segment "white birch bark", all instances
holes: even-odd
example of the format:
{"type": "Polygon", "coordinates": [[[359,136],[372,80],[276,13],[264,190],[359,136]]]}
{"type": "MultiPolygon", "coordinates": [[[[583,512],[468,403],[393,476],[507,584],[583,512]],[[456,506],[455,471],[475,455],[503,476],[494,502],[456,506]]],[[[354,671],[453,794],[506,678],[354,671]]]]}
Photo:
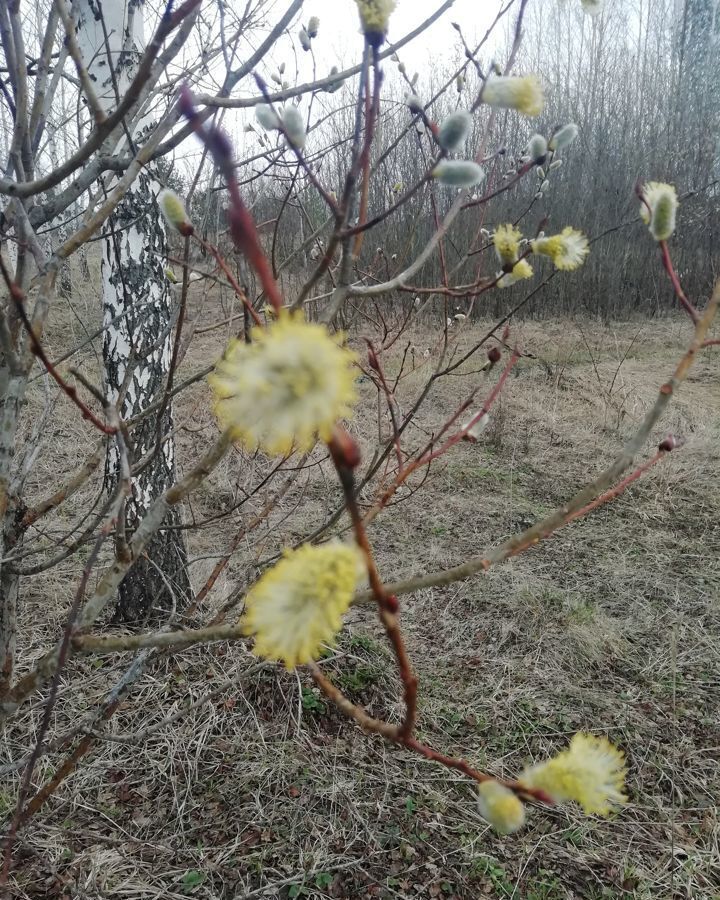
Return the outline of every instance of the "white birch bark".
{"type": "MultiPolygon", "coordinates": [[[[106,226],[102,248],[102,288],[105,329],[103,346],[107,393],[114,402],[121,396],[120,412],[125,420],[135,416],[162,395],[171,360],[173,299],[164,272],[168,244],[165,226],[155,199],[161,187],[147,171],[142,172],[106,226]]],[[[78,41],[99,101],[105,112],[113,109],[131,80],[144,43],[144,0],[76,0],[74,7],[78,30],[78,41]]],[[[177,511],[170,511],[165,524],[171,527],[160,532],[120,586],[116,618],[132,622],[144,618],[152,606],[167,609],[186,600],[189,586],[182,532],[172,529],[181,522],[177,511]]],[[[133,432],[133,460],[137,462],[157,450],[149,464],[134,479],[126,513],[128,532],[134,531],[152,503],[175,479],[175,466],[171,408],[169,403],[160,422],[155,414],[148,417],[133,432]]],[[[133,141],[140,143],[154,124],[150,115],[130,126],[133,141]]],[[[117,451],[110,451],[107,463],[111,483],[116,477],[117,451]]],[[[126,138],[117,149],[127,151],[126,138]]]]}

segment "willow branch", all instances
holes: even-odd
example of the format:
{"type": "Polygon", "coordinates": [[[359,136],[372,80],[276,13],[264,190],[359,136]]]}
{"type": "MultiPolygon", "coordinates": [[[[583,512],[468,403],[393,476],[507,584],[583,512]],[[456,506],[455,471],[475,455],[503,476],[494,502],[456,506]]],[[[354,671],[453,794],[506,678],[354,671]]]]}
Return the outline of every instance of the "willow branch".
{"type": "MultiPolygon", "coordinates": [[[[498,564],[538,543],[577,517],[577,513],[590,505],[600,495],[609,490],[630,467],[693,365],[698,352],[702,348],[720,302],[720,279],[716,284],[711,300],[697,323],[692,343],[678,364],[672,376],[660,389],[656,401],[637,430],[611,465],[563,505],[535,525],[503,543],[488,553],[474,557],[453,568],[387,584],[385,590],[396,595],[412,593],[425,588],[443,586],[465,579],[498,564]]],[[[372,594],[367,591],[355,596],[355,603],[371,602],[372,594]]],[[[614,495],[610,492],[606,499],[612,499],[614,495]]]]}
{"type": "MultiPolygon", "coordinates": [[[[117,559],[105,569],[93,594],[88,600],[78,616],[77,621],[76,635],[88,630],[111,602],[121,582],[135,561],[142,553],[152,537],[160,528],[170,508],[183,500],[204,481],[224,456],[233,442],[228,432],[224,432],[207,453],[186,476],[154,501],[137,528],[129,545],[129,559],[117,559]]],[[[43,655],[32,670],[21,678],[8,693],[6,702],[0,705],[0,719],[16,710],[18,705],[46,682],[54,673],[59,657],[60,643],[43,655]]]]}

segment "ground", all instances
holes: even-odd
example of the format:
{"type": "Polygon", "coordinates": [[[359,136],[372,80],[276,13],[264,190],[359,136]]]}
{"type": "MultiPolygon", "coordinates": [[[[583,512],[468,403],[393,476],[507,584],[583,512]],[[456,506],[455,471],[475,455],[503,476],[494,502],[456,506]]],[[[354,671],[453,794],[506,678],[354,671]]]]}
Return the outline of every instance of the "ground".
{"type": "MultiPolygon", "coordinates": [[[[606,734],[628,754],[629,805],[607,821],[571,809],[532,809],[526,830],[512,837],[496,837],[479,816],[472,784],[452,772],[366,735],[327,705],[306,674],[261,667],[241,644],[223,644],[157,657],[101,733],[93,752],[20,835],[13,897],[151,898],[523,898],[529,900],[689,898],[711,900],[720,896],[718,844],[720,597],[720,386],[716,348],[700,358],[653,440],[673,431],[687,442],[610,505],[486,575],[402,598],[402,624],[420,681],[419,734],[428,744],[508,777],[564,745],[578,729],[606,734]],[[168,724],[160,720],[219,685],[214,698],[168,724]]],[[[689,338],[688,323],[681,319],[601,325],[590,322],[515,323],[511,338],[534,356],[521,359],[477,444],[462,443],[435,465],[417,493],[384,511],[370,533],[383,577],[389,580],[455,565],[522,529],[561,503],[612,459],[667,377],[689,338]]],[[[263,527],[240,546],[205,603],[204,622],[280,549],[324,523],[340,495],[318,452],[263,527]]],[[[215,518],[268,472],[268,462],[234,454],[194,498],[185,520],[208,523],[188,533],[193,585],[198,589],[237,530],[268,499],[262,489],[231,517],[215,518]]],[[[401,710],[393,660],[371,606],[355,607],[325,669],[343,690],[372,713],[396,719],[401,710]]],[[[80,565],[73,560],[26,582],[23,647],[26,663],[61,627],[80,565]]],[[[72,661],[49,737],[61,736],[101,699],[132,660],[125,656],[72,661]]],[[[404,441],[416,449],[475,385],[495,382],[479,372],[482,354],[437,384],[404,441]]],[[[197,458],[215,432],[203,383],[182,394],[176,412],[181,467],[197,458]]],[[[429,325],[402,338],[386,356],[387,374],[396,375],[404,348],[411,341],[418,369],[397,388],[400,409],[407,409],[440,351],[429,325]]],[[[92,447],[93,436],[69,415],[45,453],[40,472],[55,471],[92,447]]],[[[361,411],[351,426],[369,456],[378,429],[375,388],[360,379],[361,411]]],[[[10,727],[2,764],[20,757],[41,710],[39,700],[10,727]]],[[[199,334],[183,364],[184,376],[215,358],[222,349],[223,329],[199,334]]],[[[486,332],[488,322],[466,323],[451,336],[466,348],[486,332]]],[[[55,751],[37,766],[38,787],[64,757],[55,751]]],[[[0,784],[0,804],[10,805],[18,782],[7,774],[0,784]]]]}

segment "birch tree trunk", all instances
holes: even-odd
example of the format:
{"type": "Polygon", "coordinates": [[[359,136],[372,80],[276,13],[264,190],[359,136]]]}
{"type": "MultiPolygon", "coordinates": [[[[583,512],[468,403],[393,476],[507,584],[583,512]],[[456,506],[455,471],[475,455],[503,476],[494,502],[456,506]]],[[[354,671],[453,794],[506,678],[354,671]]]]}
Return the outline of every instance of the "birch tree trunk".
{"type": "MultiPolygon", "coordinates": [[[[169,243],[156,198],[161,186],[146,170],[142,172],[108,221],[102,244],[102,282],[105,331],[103,349],[107,393],[111,400],[121,399],[120,410],[123,419],[134,418],[163,395],[171,359],[173,300],[164,268],[169,243]]],[[[144,43],[143,0],[127,3],[114,0],[77,0],[75,5],[79,43],[101,106],[106,112],[113,108],[130,80],[144,43]]],[[[179,512],[172,509],[160,531],[120,585],[115,620],[136,622],[186,603],[190,588],[179,512]]],[[[131,464],[140,468],[132,479],[132,495],[126,506],[126,527],[130,534],[142,519],[152,501],[175,481],[175,468],[172,410],[169,401],[160,412],[146,416],[132,432],[131,464]]],[[[133,140],[141,141],[155,123],[147,116],[132,127],[133,140]]],[[[118,464],[117,450],[110,451],[107,458],[108,483],[112,485],[117,478],[118,464]]]]}

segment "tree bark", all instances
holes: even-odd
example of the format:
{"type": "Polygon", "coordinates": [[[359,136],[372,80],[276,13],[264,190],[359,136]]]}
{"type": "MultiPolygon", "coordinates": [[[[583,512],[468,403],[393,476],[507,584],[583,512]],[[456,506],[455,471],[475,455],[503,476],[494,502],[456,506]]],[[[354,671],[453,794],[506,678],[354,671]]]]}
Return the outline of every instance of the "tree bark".
{"type": "Polygon", "coordinates": [[[12,466],[15,453],[15,444],[18,418],[27,383],[26,373],[15,372],[3,353],[0,362],[0,523],[0,623],[0,701],[1,703],[12,681],[15,659],[17,624],[18,578],[5,561],[5,557],[18,547],[22,534],[19,524],[18,503],[12,488],[12,466]]]}
{"type": "MultiPolygon", "coordinates": [[[[133,418],[162,396],[170,366],[173,318],[173,300],[163,266],[167,253],[167,237],[156,199],[157,185],[147,173],[142,173],[109,221],[108,236],[104,242],[102,264],[104,317],[106,326],[103,350],[107,391],[113,401],[121,397],[120,412],[124,419],[133,418]]],[[[190,588],[179,512],[173,509],[168,515],[165,528],[156,535],[120,585],[115,621],[136,622],[185,604],[190,588]]],[[[132,493],[127,503],[125,516],[128,533],[134,532],[153,500],[175,482],[175,469],[172,408],[169,402],[164,409],[143,419],[132,433],[131,463],[142,467],[132,480],[132,493]]],[[[112,487],[118,472],[117,448],[111,448],[107,460],[108,481],[112,487]]]]}
{"type": "MultiPolygon", "coordinates": [[[[164,270],[168,247],[166,229],[156,199],[161,186],[146,170],[142,172],[110,219],[104,231],[102,269],[104,323],[106,327],[103,348],[107,396],[118,405],[123,419],[134,418],[163,395],[171,361],[173,318],[173,299],[164,270]]],[[[101,106],[108,113],[129,82],[143,44],[143,1],[127,4],[79,0],[78,39],[101,106]],[[114,77],[110,74],[109,60],[113,61],[114,77]]],[[[120,585],[114,620],[138,624],[186,604],[190,590],[180,513],[172,509],[165,521],[165,527],[156,535],[120,585]]],[[[132,492],[125,509],[125,525],[130,538],[150,506],[175,480],[172,407],[169,401],[160,411],[144,418],[131,434],[130,464],[140,468],[132,480],[132,492]]],[[[109,449],[105,470],[110,490],[118,477],[117,447],[109,449]]],[[[147,117],[134,124],[133,139],[139,141],[155,123],[147,117]]]]}

